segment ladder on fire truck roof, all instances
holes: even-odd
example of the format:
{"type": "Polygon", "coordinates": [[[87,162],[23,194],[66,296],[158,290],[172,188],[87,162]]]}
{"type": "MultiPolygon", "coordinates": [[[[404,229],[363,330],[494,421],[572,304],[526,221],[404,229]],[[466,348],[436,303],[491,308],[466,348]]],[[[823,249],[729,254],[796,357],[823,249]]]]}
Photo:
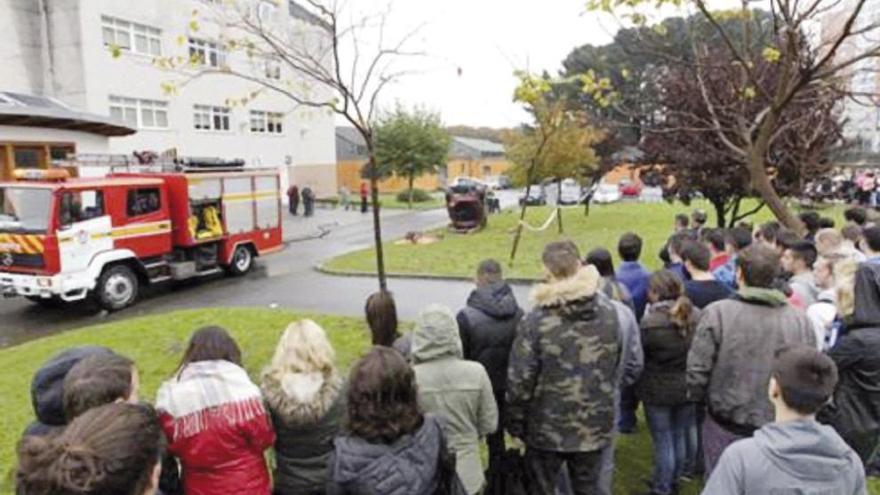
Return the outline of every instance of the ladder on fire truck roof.
{"type": "Polygon", "coordinates": [[[130,155],[124,154],[69,154],[66,158],[52,160],[53,167],[62,168],[72,168],[91,167],[109,169],[109,173],[122,172],[162,172],[195,173],[266,170],[267,168],[256,168],[246,167],[243,159],[227,160],[214,157],[179,157],[175,149],[171,149],[160,154],[152,151],[134,152],[130,155]]]}

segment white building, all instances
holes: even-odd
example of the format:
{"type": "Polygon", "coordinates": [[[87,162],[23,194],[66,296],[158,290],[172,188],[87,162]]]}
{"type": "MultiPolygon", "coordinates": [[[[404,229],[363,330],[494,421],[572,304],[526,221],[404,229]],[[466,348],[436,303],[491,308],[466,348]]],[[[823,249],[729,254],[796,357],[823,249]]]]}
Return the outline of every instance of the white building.
{"type": "MultiPolygon", "coordinates": [[[[288,98],[268,91],[252,96],[258,85],[229,75],[213,74],[196,78],[175,93],[164,90],[162,84],[187,78],[187,73],[172,73],[157,66],[156,59],[180,56],[184,61],[195,55],[207,67],[237,66],[250,63],[240,52],[226,53],[218,42],[223,33],[219,25],[211,23],[208,13],[230,7],[220,0],[0,0],[0,60],[4,60],[0,90],[53,97],[78,111],[108,116],[139,131],[135,135],[110,139],[109,152],[118,153],[147,150],[160,152],[174,148],[180,156],[244,159],[249,166],[272,166],[281,169],[283,188],[291,180],[302,185],[309,184],[321,195],[336,191],[334,119],[328,112],[298,110],[288,98]],[[238,101],[247,96],[247,104],[230,105],[229,99],[238,101]]],[[[293,1],[237,0],[255,3],[262,11],[266,9],[274,21],[286,23],[319,36],[327,36],[317,20],[293,1]]],[[[252,72],[259,77],[293,78],[276,65],[252,72]]]]}

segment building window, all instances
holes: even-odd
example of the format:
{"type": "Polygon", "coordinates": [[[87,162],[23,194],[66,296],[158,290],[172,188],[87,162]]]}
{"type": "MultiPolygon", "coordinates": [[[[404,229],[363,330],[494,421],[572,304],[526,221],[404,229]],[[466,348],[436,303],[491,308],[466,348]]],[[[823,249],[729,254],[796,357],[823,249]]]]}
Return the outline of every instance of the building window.
{"type": "Polygon", "coordinates": [[[112,118],[132,128],[151,129],[168,129],[168,103],[161,101],[120,97],[116,96],[110,96],[110,114],[112,118]]]}
{"type": "Polygon", "coordinates": [[[194,105],[194,128],[198,130],[205,130],[230,131],[230,109],[227,107],[201,105],[194,105]]]}
{"type": "Polygon", "coordinates": [[[191,63],[202,65],[208,65],[214,67],[221,67],[226,65],[226,52],[215,42],[207,41],[194,38],[189,38],[189,55],[191,63]]]}
{"type": "Polygon", "coordinates": [[[280,80],[281,78],[281,64],[277,60],[271,59],[267,59],[264,63],[264,74],[267,79],[280,80]]]}
{"type": "Polygon", "coordinates": [[[283,134],[283,123],[284,115],[281,113],[258,111],[251,110],[250,115],[250,125],[252,133],[283,134]]]}
{"type": "Polygon", "coordinates": [[[110,17],[102,16],[102,29],[104,45],[117,47],[121,49],[145,55],[161,56],[161,33],[159,29],[110,17]]]}

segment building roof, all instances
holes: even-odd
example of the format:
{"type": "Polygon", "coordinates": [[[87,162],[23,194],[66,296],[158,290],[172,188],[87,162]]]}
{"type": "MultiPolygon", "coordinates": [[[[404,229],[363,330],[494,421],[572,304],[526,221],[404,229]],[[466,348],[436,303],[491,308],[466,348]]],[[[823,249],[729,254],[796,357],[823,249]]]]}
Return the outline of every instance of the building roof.
{"type": "Polygon", "coordinates": [[[341,139],[343,139],[356,146],[365,146],[366,143],[359,131],[353,127],[343,126],[336,126],[336,136],[341,139]]]}
{"type": "Polygon", "coordinates": [[[503,145],[498,143],[483,139],[453,136],[453,139],[461,145],[471,148],[483,154],[503,154],[505,150],[503,145]]]}
{"type": "Polygon", "coordinates": [[[307,9],[294,0],[288,0],[289,10],[290,15],[295,18],[316,26],[329,30],[332,28],[329,23],[317,15],[307,9]]]}
{"type": "Polygon", "coordinates": [[[49,128],[84,132],[106,136],[124,136],[134,134],[136,130],[103,116],[76,111],[54,99],[38,96],[9,92],[0,92],[0,125],[49,128]]]}

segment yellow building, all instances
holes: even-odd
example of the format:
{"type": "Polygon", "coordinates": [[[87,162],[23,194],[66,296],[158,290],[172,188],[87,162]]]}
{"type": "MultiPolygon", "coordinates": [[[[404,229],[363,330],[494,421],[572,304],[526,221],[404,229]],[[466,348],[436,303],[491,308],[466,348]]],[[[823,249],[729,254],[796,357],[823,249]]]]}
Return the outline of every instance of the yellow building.
{"type": "MultiPolygon", "coordinates": [[[[470,177],[479,179],[506,174],[512,165],[505,158],[503,145],[486,140],[460,137],[453,137],[450,146],[449,161],[439,169],[438,173],[424,175],[416,179],[414,184],[416,188],[431,191],[445,187],[448,181],[458,177],[470,177]]],[[[359,133],[352,127],[337,127],[336,132],[337,164],[337,182],[340,187],[344,186],[351,191],[358,191],[362,180],[361,171],[367,160],[367,149],[359,133]]],[[[405,177],[392,177],[380,182],[379,188],[381,192],[396,192],[407,189],[409,183],[405,177]]]]}

